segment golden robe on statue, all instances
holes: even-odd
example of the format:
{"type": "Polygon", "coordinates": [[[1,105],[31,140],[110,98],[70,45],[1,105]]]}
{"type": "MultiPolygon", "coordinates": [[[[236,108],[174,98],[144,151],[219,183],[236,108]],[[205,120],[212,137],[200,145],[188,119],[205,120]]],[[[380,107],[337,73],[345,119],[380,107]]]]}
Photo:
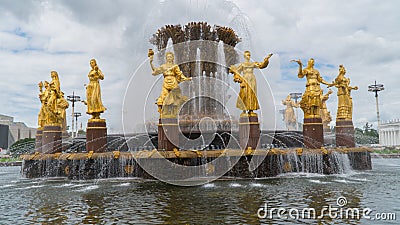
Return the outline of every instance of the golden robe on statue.
{"type": "Polygon", "coordinates": [[[260,108],[258,101],[257,94],[257,85],[256,78],[253,72],[254,68],[262,69],[267,67],[269,63],[269,59],[272,55],[271,53],[265,58],[263,62],[250,62],[250,51],[245,51],[244,55],[245,61],[237,66],[230,66],[230,72],[234,74],[234,81],[240,83],[240,88],[239,95],[237,100],[236,107],[244,111],[249,111],[249,113],[260,108]]]}
{"type": "Polygon", "coordinates": [[[101,97],[101,92],[99,80],[103,80],[104,76],[101,71],[98,67],[96,62],[93,58],[90,62],[90,64],[92,68],[88,75],[89,79],[89,83],[86,88],[86,94],[87,114],[93,115],[92,119],[99,119],[100,112],[101,113],[103,113],[106,109],[103,105],[101,97]]]}

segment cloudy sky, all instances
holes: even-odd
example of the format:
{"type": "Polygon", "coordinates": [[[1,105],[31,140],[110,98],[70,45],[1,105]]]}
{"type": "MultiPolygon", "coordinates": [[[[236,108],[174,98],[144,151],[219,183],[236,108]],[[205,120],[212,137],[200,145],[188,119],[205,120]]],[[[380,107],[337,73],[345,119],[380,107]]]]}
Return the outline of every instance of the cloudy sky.
{"type": "MultiPolygon", "coordinates": [[[[102,116],[108,120],[109,132],[122,132],[122,115],[142,123],[143,111],[156,110],[155,105],[151,104],[144,110],[142,105],[137,105],[137,114],[123,110],[125,91],[130,81],[135,81],[136,94],[127,98],[130,103],[146,97],[140,83],[160,82],[145,71],[150,72],[147,59],[147,50],[153,47],[148,41],[152,33],[165,24],[185,24],[191,21],[206,21],[210,24],[215,24],[232,27],[243,40],[238,46],[238,50],[251,50],[254,60],[260,60],[269,52],[275,53],[268,68],[256,74],[259,80],[258,90],[268,89],[273,93],[273,99],[276,109],[271,110],[275,112],[283,107],[280,102],[291,92],[304,92],[305,80],[297,79],[297,67],[289,59],[300,59],[305,63],[311,56],[315,59],[317,67],[325,80],[331,81],[337,76],[339,64],[344,64],[353,85],[358,85],[359,91],[353,91],[354,113],[354,121],[356,126],[360,127],[367,122],[376,122],[375,96],[368,92],[368,86],[376,80],[385,85],[385,91],[380,93],[380,106],[382,120],[400,118],[398,111],[400,107],[400,92],[398,86],[400,82],[400,25],[400,1],[392,0],[379,1],[375,0],[333,1],[224,1],[173,0],[157,1],[100,0],[68,1],[48,1],[34,0],[28,1],[0,0],[0,86],[1,90],[0,107],[0,114],[14,116],[16,121],[22,121],[35,128],[40,106],[37,83],[43,80],[50,80],[50,70],[58,71],[61,82],[61,88],[68,96],[74,92],[84,98],[85,92],[84,84],[88,84],[89,60],[95,57],[106,78],[101,83],[104,104],[108,109],[102,116]],[[271,86],[265,85],[264,79],[271,86]]],[[[336,95],[332,95],[327,104],[334,118],[337,105],[336,95]]],[[[76,110],[84,114],[86,108],[80,103],[76,110]]],[[[90,116],[84,115],[79,119],[84,123],[90,116]]],[[[267,120],[270,111],[262,116],[267,120]]],[[[282,125],[277,114],[278,127],[282,125]]]]}

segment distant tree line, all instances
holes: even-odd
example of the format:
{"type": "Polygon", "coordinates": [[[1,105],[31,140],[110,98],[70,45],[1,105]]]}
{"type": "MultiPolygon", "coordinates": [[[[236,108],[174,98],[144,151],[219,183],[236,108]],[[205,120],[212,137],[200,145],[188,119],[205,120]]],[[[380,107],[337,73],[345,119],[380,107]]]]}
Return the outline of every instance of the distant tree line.
{"type": "Polygon", "coordinates": [[[35,149],[35,139],[33,138],[27,138],[19,140],[12,145],[9,150],[12,157],[18,157],[23,154],[29,153],[33,153],[35,149]]]}
{"type": "Polygon", "coordinates": [[[371,126],[368,126],[368,122],[363,128],[365,129],[357,128],[355,128],[355,140],[357,144],[365,145],[366,144],[378,144],[379,142],[379,135],[377,130],[371,128],[371,126]]]}

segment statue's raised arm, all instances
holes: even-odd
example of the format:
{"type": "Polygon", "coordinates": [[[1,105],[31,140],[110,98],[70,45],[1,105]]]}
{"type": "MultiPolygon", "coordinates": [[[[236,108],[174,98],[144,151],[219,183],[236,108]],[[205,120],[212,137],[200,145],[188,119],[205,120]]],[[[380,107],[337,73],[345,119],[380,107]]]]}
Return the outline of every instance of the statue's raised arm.
{"type": "Polygon", "coordinates": [[[304,113],[304,118],[321,118],[320,114],[320,110],[322,106],[321,97],[322,89],[321,91],[320,83],[328,85],[330,84],[324,80],[321,76],[318,70],[314,68],[314,60],[312,57],[308,62],[306,67],[303,70],[301,60],[290,60],[293,62],[297,62],[299,66],[298,77],[302,78],[306,77],[307,80],[306,85],[306,89],[304,93],[300,102],[300,106],[304,113]]]}
{"type": "Polygon", "coordinates": [[[300,59],[298,60],[290,60],[290,62],[297,62],[299,66],[298,73],[298,78],[302,78],[304,77],[303,70],[303,66],[301,61],[300,59]]]}
{"type": "Polygon", "coordinates": [[[259,105],[257,97],[257,87],[256,78],[254,74],[254,68],[258,68],[262,69],[267,67],[269,63],[269,59],[273,54],[269,54],[266,58],[265,57],[263,62],[250,62],[250,51],[244,51],[244,57],[245,61],[241,63],[237,66],[233,65],[229,68],[230,73],[234,74],[234,81],[240,84],[240,90],[236,105],[236,107],[243,111],[242,116],[246,115],[251,116],[254,114],[253,111],[259,109],[259,105]]]}
{"type": "Polygon", "coordinates": [[[184,76],[178,65],[174,63],[174,54],[171,52],[166,52],[166,62],[157,69],[153,64],[153,60],[154,54],[153,50],[149,49],[148,55],[152,71],[152,75],[163,74],[164,80],[161,93],[156,103],[161,117],[170,117],[172,118],[177,116],[177,110],[185,101],[185,97],[181,95],[181,92],[178,83],[192,79],[184,76]]]}
{"type": "Polygon", "coordinates": [[[268,56],[264,58],[263,62],[256,62],[256,66],[260,69],[263,69],[267,67],[269,63],[269,60],[273,54],[271,53],[267,55],[268,56]]]}
{"type": "Polygon", "coordinates": [[[150,64],[152,71],[152,75],[155,76],[163,73],[163,71],[162,67],[156,68],[158,67],[155,67],[153,63],[154,57],[154,51],[151,49],[149,49],[148,54],[148,56],[150,64]]]}

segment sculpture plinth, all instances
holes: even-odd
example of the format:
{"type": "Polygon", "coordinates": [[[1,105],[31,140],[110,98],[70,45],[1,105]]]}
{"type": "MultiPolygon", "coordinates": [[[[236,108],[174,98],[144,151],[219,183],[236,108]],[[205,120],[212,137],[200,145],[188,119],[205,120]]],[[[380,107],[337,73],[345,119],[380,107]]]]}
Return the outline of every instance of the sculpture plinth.
{"type": "Polygon", "coordinates": [[[323,132],[326,133],[330,133],[331,131],[330,127],[328,127],[330,126],[324,123],[323,126],[323,132]]]}
{"type": "Polygon", "coordinates": [[[46,125],[48,126],[44,126],[42,137],[42,143],[41,152],[48,154],[56,153],[58,152],[62,152],[62,129],[60,125],[46,125]]]}
{"type": "Polygon", "coordinates": [[[252,149],[256,149],[259,143],[260,135],[260,124],[258,121],[258,116],[254,113],[248,116],[241,116],[239,122],[239,139],[240,145],[242,149],[248,149],[250,146],[252,149]]]}
{"type": "Polygon", "coordinates": [[[320,118],[304,118],[303,131],[304,142],[304,146],[307,148],[311,148],[313,149],[322,147],[324,142],[323,132],[323,128],[322,119],[320,118]]]}
{"type": "Polygon", "coordinates": [[[339,147],[355,147],[354,128],[352,120],[337,120],[336,123],[335,131],[336,133],[336,146],[339,147]]]}
{"type": "Polygon", "coordinates": [[[161,150],[165,150],[169,151],[175,149],[173,148],[178,148],[179,144],[179,129],[178,125],[177,120],[176,118],[161,118],[163,119],[159,119],[158,130],[158,149],[161,150]]]}
{"type": "Polygon", "coordinates": [[[37,129],[35,141],[35,152],[42,152],[42,141],[43,131],[43,127],[41,127],[37,129]]]}
{"type": "Polygon", "coordinates": [[[89,153],[90,151],[97,152],[105,152],[107,147],[107,130],[106,123],[105,119],[90,119],[87,124],[86,135],[86,149],[89,153]]]}

